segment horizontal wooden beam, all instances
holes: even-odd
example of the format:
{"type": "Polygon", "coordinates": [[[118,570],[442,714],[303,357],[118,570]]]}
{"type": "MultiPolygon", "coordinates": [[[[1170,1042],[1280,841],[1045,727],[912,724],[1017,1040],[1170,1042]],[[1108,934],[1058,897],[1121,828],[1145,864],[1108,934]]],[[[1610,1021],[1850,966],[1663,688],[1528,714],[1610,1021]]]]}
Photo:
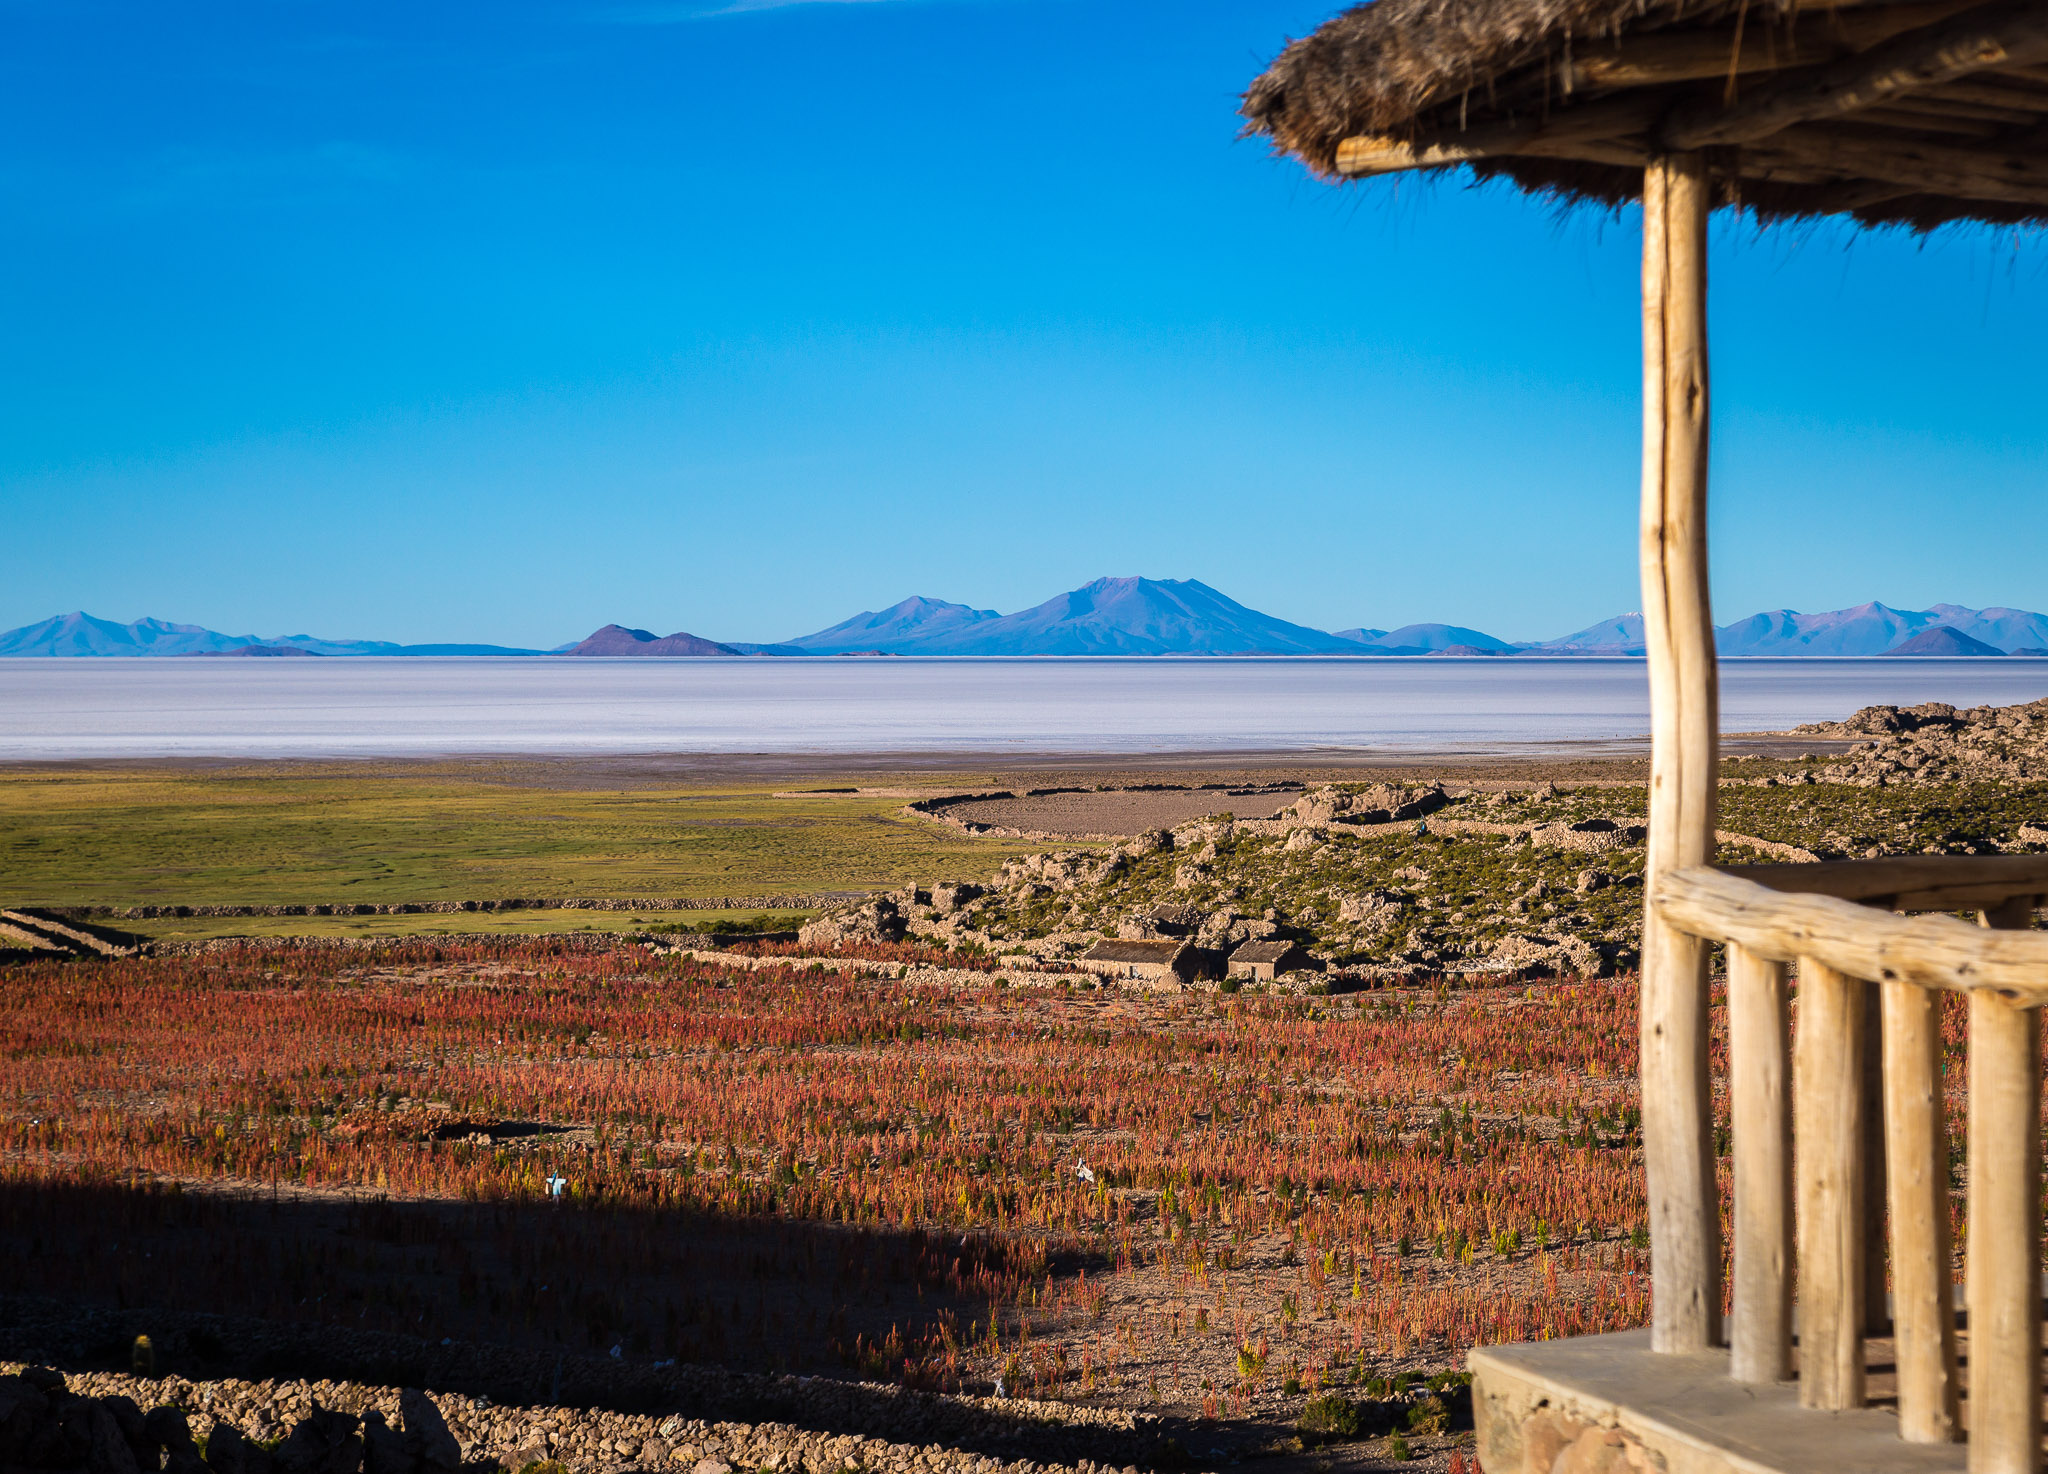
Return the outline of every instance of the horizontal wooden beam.
{"type": "Polygon", "coordinates": [[[1565,92],[1676,83],[1764,73],[1825,62],[1837,56],[1842,47],[1814,26],[1773,46],[1759,38],[1745,37],[1740,54],[1732,26],[1709,31],[1624,39],[1609,49],[1595,42],[1582,42],[1569,63],[1558,68],[1565,92]]]}
{"type": "Polygon", "coordinates": [[[1776,77],[1727,107],[1698,102],[1681,110],[1658,130],[1660,143],[1676,151],[1759,142],[1799,124],[1846,117],[1861,109],[1991,68],[2048,62],[2048,6],[2037,0],[2003,0],[1904,34],[1832,65],[1776,77]]]}
{"type": "Polygon", "coordinates": [[[1570,61],[1555,67],[1565,92],[1666,84],[1765,74],[1829,62],[1847,51],[1862,51],[1902,33],[1936,23],[1978,4],[1983,0],[1936,0],[1932,3],[1889,4],[1812,16],[1790,30],[1760,19],[1742,25],[1620,39],[1611,43],[1588,38],[1576,41],[1570,61]]]}
{"type": "Polygon", "coordinates": [[[1948,889],[1972,891],[1974,898],[1943,909],[1974,908],[1981,903],[1974,894],[1994,888],[2004,896],[2048,894],[2048,855],[1995,855],[1991,856],[1906,856],[1865,860],[1830,861],[1813,864],[1761,864],[1717,867],[1725,874],[1784,893],[1825,895],[1852,901],[1872,901],[1910,892],[1932,894],[1948,889]]]}
{"type": "Polygon", "coordinates": [[[1934,136],[1957,142],[1987,142],[1996,138],[2001,130],[1996,125],[1922,114],[1891,106],[1870,109],[1856,116],[1858,128],[1901,130],[1916,137],[1934,136]]]}
{"type": "Polygon", "coordinates": [[[1337,152],[1336,173],[1349,177],[1434,168],[1510,156],[1556,158],[1641,168],[1648,157],[1639,140],[1664,105],[1656,93],[1637,92],[1559,110],[1546,118],[1497,123],[1406,138],[1387,135],[1361,135],[1341,141],[1337,152]]]}
{"type": "Polygon", "coordinates": [[[1987,931],[1946,915],[1900,916],[1827,895],[1786,893],[1710,867],[1694,867],[1660,876],[1649,899],[1662,919],[1687,934],[1742,946],[1756,956],[1781,962],[1806,957],[1848,976],[1868,981],[1900,982],[1958,992],[1990,992],[2020,1006],[2033,1007],[2048,1001],[2048,933],[2037,931],[1987,931]]]}
{"type": "Polygon", "coordinates": [[[2004,127],[2027,127],[2041,123],[2048,112],[2048,98],[2043,98],[2038,108],[1994,105],[1954,98],[1943,91],[1897,97],[1875,108],[1860,111],[1847,121],[1861,121],[1880,109],[1897,114],[1908,114],[1935,118],[1977,121],[2004,127]]]}
{"type": "Polygon", "coordinates": [[[1885,137],[1809,127],[1746,146],[1742,157],[1766,169],[1774,160],[1848,179],[1865,179],[1893,184],[1917,193],[2031,206],[2048,205],[2048,156],[2038,151],[1922,140],[1903,133],[1885,137]]]}
{"type": "Polygon", "coordinates": [[[2038,83],[1997,72],[1988,72],[1972,80],[1950,82],[1916,95],[1913,100],[1918,103],[1958,101],[2019,110],[2034,114],[2048,112],[2048,88],[2038,83]]]}
{"type": "Polygon", "coordinates": [[[1472,130],[1467,133],[1413,141],[1377,135],[1362,135],[1343,140],[1338,147],[1336,172],[1348,178],[1454,166],[1482,160],[1521,156],[1559,158],[1640,168],[1648,157],[1642,147],[1611,139],[1544,140],[1536,130],[1504,127],[1472,130]]]}

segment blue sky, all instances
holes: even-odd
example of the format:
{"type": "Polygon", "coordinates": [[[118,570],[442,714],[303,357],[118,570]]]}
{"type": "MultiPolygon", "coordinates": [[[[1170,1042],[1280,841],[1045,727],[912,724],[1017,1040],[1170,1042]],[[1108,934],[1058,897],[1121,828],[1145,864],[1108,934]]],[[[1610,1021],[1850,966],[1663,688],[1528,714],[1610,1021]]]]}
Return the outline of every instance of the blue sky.
{"type": "MultiPolygon", "coordinates": [[[[1263,610],[1323,628],[1440,619],[1540,639],[1634,606],[1633,510],[1638,459],[1637,226],[1447,182],[1329,189],[1235,135],[1234,97],[1282,43],[1329,12],[1294,0],[886,0],[433,4],[297,0],[181,5],[0,0],[0,493],[8,550],[0,627],[78,608],[124,620],[149,613],[239,632],[556,644],[610,620],[731,639],[785,638],[916,592],[1011,611],[1103,573],[1198,577],[1263,610]]],[[[1725,227],[1714,245],[1717,611],[1941,601],[2047,607],[2048,256],[2037,237],[1967,231],[1932,240],[1725,227]]]]}

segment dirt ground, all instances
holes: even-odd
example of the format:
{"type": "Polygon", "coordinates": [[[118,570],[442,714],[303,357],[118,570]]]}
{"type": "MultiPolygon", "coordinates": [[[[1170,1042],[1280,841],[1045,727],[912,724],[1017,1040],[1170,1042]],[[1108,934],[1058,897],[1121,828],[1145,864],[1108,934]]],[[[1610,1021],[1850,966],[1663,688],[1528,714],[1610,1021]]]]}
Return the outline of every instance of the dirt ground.
{"type": "Polygon", "coordinates": [[[1220,790],[1212,788],[1174,789],[1119,789],[1058,793],[1019,797],[964,800],[935,810],[938,816],[976,825],[1069,837],[1134,835],[1147,830],[1168,828],[1225,811],[1241,819],[1272,819],[1302,794],[1298,787],[1272,791],[1220,790]]]}

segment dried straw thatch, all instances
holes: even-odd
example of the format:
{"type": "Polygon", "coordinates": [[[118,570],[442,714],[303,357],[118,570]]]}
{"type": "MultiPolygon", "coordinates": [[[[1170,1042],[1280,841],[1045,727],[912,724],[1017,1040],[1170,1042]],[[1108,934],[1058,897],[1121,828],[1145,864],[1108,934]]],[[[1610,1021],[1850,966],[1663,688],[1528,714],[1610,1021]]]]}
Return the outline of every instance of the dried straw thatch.
{"type": "Polygon", "coordinates": [[[1248,128],[1325,176],[1466,167],[1569,199],[1615,204],[1640,194],[1642,165],[1654,153],[1706,150],[1713,164],[1719,198],[1771,219],[1850,214],[1866,223],[1930,228],[1959,219],[2007,223],[2048,221],[2048,0],[1877,0],[1827,5],[1781,0],[1369,0],[1290,45],[1243,98],[1248,128]]]}

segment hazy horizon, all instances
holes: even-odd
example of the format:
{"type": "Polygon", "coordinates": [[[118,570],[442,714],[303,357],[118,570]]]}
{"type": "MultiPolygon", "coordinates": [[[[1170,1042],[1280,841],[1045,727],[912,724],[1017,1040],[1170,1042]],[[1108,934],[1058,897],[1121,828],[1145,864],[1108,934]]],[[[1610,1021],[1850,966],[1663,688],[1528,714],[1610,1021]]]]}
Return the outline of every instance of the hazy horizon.
{"type": "MultiPolygon", "coordinates": [[[[637,625],[625,620],[610,620],[595,628],[544,643],[522,646],[491,637],[489,632],[455,637],[430,632],[388,641],[395,645],[498,645],[527,655],[563,652],[602,629],[620,627],[659,637],[681,633],[712,639],[719,643],[774,647],[801,641],[870,616],[887,613],[901,606],[922,600],[951,603],[956,607],[972,609],[982,608],[963,601],[942,601],[931,595],[911,594],[901,599],[850,613],[815,630],[796,631],[788,635],[733,635],[719,641],[696,630],[667,630],[637,625]]],[[[303,628],[288,628],[276,621],[264,627],[241,630],[216,630],[198,623],[157,614],[142,614],[124,622],[81,609],[60,612],[16,627],[0,630],[0,634],[11,635],[59,620],[81,617],[131,627],[153,620],[177,628],[273,643],[292,640],[310,640],[314,642],[366,642],[372,638],[345,631],[319,631],[303,628]]],[[[1884,608],[1897,613],[1920,614],[1955,605],[1955,601],[1936,601],[1922,609],[1913,609],[1880,599],[1859,601],[1840,610],[1794,610],[1788,606],[1738,613],[1727,610],[1715,610],[1716,629],[1729,630],[1743,623],[1772,615],[1791,614],[1812,620],[1872,607],[1884,608]]],[[[1533,647],[1554,644],[1624,619],[1640,619],[1639,610],[1619,610],[1576,629],[1556,632],[1536,639],[1507,639],[1510,645],[1533,647]]],[[[1439,620],[1402,620],[1388,627],[1356,626],[1327,627],[1320,632],[1335,634],[1338,630],[1377,633],[1407,629],[1477,629],[1470,623],[1453,617],[1439,620]]],[[[981,610],[1006,619],[1057,603],[1067,593],[1081,592],[1098,584],[1145,580],[1106,575],[1077,590],[1067,591],[1014,611],[981,610]]],[[[1261,653],[1280,658],[1291,658],[1282,650],[1210,652],[1189,650],[1172,652],[1193,657],[1243,658],[1246,654],[1261,653]]],[[[2013,605],[1996,602],[1978,607],[1970,612],[2036,614],[2013,605]]],[[[1201,580],[1160,580],[1165,583],[1185,582],[1201,585],[1235,603],[1229,590],[1219,590],[1201,580]]],[[[1252,614],[1270,616],[1273,612],[1243,605],[1252,614]]],[[[953,652],[932,651],[938,658],[954,658],[953,652]]],[[[1827,655],[1848,658],[1861,657],[1830,650],[1827,655]]],[[[1477,630],[1482,634],[1498,638],[1496,630],[1477,630]]],[[[1751,653],[1723,650],[1723,656],[1751,653]]],[[[1098,652],[1112,657],[1126,652],[1098,652]]],[[[854,642],[867,643],[865,635],[854,642]]],[[[1764,658],[1778,658],[1774,653],[1764,658]]],[[[891,652],[910,654],[921,652],[891,652]]]]}

